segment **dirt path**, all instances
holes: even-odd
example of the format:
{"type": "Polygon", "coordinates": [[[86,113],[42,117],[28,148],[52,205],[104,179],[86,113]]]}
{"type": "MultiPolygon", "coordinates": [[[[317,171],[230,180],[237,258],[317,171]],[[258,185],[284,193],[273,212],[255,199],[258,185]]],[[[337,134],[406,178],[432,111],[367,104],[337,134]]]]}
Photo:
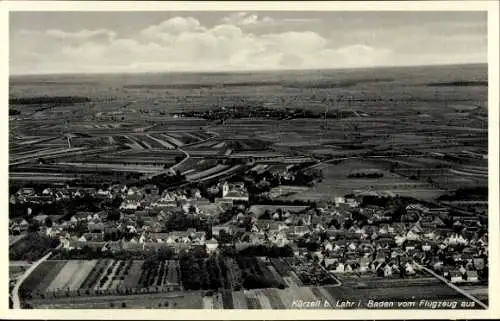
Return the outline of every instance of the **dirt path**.
{"type": "Polygon", "coordinates": [[[12,293],[13,307],[15,309],[21,309],[21,304],[19,296],[19,290],[21,285],[28,276],[43,262],[49,258],[52,254],[52,252],[49,252],[49,253],[33,264],[18,280],[14,288],[12,293]]]}

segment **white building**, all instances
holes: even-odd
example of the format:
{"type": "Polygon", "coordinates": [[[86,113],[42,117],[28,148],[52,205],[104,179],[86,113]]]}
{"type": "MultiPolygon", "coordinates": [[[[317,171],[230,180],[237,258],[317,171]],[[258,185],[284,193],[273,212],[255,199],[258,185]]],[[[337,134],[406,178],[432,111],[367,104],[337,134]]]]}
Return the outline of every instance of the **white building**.
{"type": "Polygon", "coordinates": [[[215,252],[218,247],[218,243],[217,240],[216,240],[212,238],[212,239],[206,241],[205,244],[209,253],[211,253],[215,252]]]}

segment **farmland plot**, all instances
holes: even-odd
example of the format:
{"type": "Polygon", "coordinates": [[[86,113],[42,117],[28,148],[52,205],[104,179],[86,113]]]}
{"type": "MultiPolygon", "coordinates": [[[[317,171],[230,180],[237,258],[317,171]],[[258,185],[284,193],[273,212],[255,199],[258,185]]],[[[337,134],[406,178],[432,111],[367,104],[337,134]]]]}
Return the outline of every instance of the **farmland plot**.
{"type": "Polygon", "coordinates": [[[168,149],[174,149],[176,146],[171,143],[163,137],[163,134],[148,134],[147,137],[154,141],[158,144],[163,148],[168,149]]]}
{"type": "Polygon", "coordinates": [[[82,290],[83,289],[91,289],[95,288],[96,285],[100,278],[100,277],[105,270],[108,265],[109,265],[110,259],[102,259],[97,261],[92,270],[88,275],[87,277],[81,285],[82,290]]]}
{"type": "Polygon", "coordinates": [[[79,261],[79,266],[78,270],[73,277],[72,282],[68,283],[68,286],[70,290],[76,290],[80,289],[81,286],[87,277],[93,269],[97,263],[97,260],[91,260],[87,261],[79,261]]]}
{"type": "Polygon", "coordinates": [[[116,285],[114,281],[115,281],[115,277],[123,261],[113,261],[113,262],[101,280],[99,286],[96,288],[106,290],[111,289],[116,285]]]}
{"type": "Polygon", "coordinates": [[[212,167],[208,169],[202,171],[187,175],[185,180],[191,181],[203,178],[209,176],[218,172],[220,172],[229,168],[229,166],[227,165],[218,164],[218,165],[212,167]]]}
{"type": "Polygon", "coordinates": [[[67,289],[71,291],[76,289],[72,287],[79,282],[83,282],[81,279],[86,277],[86,275],[80,275],[81,270],[83,265],[83,261],[76,260],[67,262],[47,288],[47,292],[53,292],[67,289]]]}
{"type": "Polygon", "coordinates": [[[128,141],[124,144],[127,146],[133,149],[138,149],[143,150],[148,148],[145,145],[141,144],[141,142],[134,139],[133,140],[133,136],[122,136],[128,141]]]}
{"type": "Polygon", "coordinates": [[[216,173],[215,174],[203,177],[200,179],[201,181],[213,179],[220,176],[228,175],[239,170],[239,169],[243,167],[242,165],[235,165],[231,167],[216,173]]]}
{"type": "Polygon", "coordinates": [[[125,275],[126,276],[122,286],[125,288],[136,288],[138,285],[138,281],[140,276],[142,272],[142,267],[144,263],[143,261],[134,260],[128,269],[126,270],[125,275]]]}
{"type": "Polygon", "coordinates": [[[248,308],[246,298],[243,292],[238,291],[232,293],[232,301],[234,309],[246,309],[248,308]]]}
{"type": "Polygon", "coordinates": [[[404,191],[414,194],[414,197],[425,196],[432,196],[436,197],[440,195],[440,191],[436,191],[434,187],[427,183],[416,181],[412,181],[406,178],[380,168],[384,176],[379,178],[352,178],[346,177],[353,171],[360,170],[377,168],[375,164],[369,162],[356,160],[354,161],[345,161],[336,165],[323,164],[316,168],[322,170],[324,176],[323,180],[307,191],[299,193],[286,197],[288,199],[308,199],[312,200],[327,199],[331,199],[336,196],[342,196],[355,191],[366,191],[393,192],[396,194],[408,194],[404,191]]]}
{"type": "Polygon", "coordinates": [[[106,266],[104,266],[103,273],[101,273],[94,287],[94,290],[100,290],[108,280],[108,274],[110,274],[116,261],[114,260],[109,260],[106,266]]]}
{"type": "Polygon", "coordinates": [[[189,172],[193,172],[200,168],[203,163],[204,160],[202,158],[202,160],[194,158],[190,158],[185,161],[179,166],[177,168],[183,175],[188,173],[189,172]]]}
{"type": "Polygon", "coordinates": [[[44,292],[65,265],[66,261],[45,261],[40,264],[28,277],[21,285],[21,292],[29,293],[38,292],[44,292]]]}
{"type": "Polygon", "coordinates": [[[184,143],[178,139],[169,135],[165,134],[161,134],[159,135],[167,141],[171,143],[172,145],[180,147],[184,145],[184,143]]]}
{"type": "Polygon", "coordinates": [[[171,285],[179,285],[180,281],[180,276],[179,278],[180,270],[179,261],[175,260],[169,260],[168,262],[167,260],[168,266],[168,271],[166,277],[166,284],[170,286],[171,285]]]}

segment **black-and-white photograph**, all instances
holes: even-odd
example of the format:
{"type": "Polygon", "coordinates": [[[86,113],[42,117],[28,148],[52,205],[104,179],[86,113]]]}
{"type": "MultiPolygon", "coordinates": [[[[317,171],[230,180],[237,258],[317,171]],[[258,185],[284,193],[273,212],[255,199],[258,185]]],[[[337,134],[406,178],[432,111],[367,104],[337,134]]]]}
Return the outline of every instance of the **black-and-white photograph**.
{"type": "Polygon", "coordinates": [[[14,309],[262,309],[483,310],[489,307],[488,196],[488,14],[484,11],[310,11],[304,10],[182,11],[11,11],[9,15],[9,129],[8,142],[9,308],[14,309]]]}

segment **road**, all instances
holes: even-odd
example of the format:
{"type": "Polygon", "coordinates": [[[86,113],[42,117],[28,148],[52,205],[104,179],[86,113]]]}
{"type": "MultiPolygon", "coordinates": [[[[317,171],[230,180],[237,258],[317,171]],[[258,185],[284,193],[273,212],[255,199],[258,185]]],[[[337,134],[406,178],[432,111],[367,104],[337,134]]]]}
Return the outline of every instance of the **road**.
{"type": "Polygon", "coordinates": [[[30,268],[26,270],[24,274],[18,279],[12,293],[13,307],[15,309],[21,309],[21,302],[19,296],[19,290],[21,285],[28,276],[43,262],[49,258],[52,254],[52,252],[49,252],[48,254],[43,257],[39,260],[33,263],[30,268]]]}
{"type": "Polygon", "coordinates": [[[441,281],[445,283],[451,288],[466,297],[480,306],[485,309],[488,309],[488,306],[479,300],[475,297],[461,289],[443,277],[439,275],[432,270],[426,267],[419,264],[415,265],[420,269],[425,271],[429,273],[441,281]]]}
{"type": "Polygon", "coordinates": [[[26,234],[20,234],[22,235],[13,236],[9,236],[9,247],[14,245],[14,244],[18,242],[26,236],[26,234]]]}
{"type": "MultiPolygon", "coordinates": [[[[190,159],[190,154],[185,150],[180,147],[178,147],[175,149],[183,153],[184,153],[185,157],[184,159],[168,168],[160,172],[156,172],[147,176],[144,177],[144,179],[151,179],[156,176],[169,173],[175,171],[176,168],[180,166],[189,159],[190,159]]],[[[212,136],[200,141],[195,142],[190,144],[186,144],[181,147],[190,147],[188,146],[199,144],[213,139],[218,137],[220,136],[216,133],[211,131],[206,131],[206,133],[212,134],[212,136]]]]}
{"type": "Polygon", "coordinates": [[[175,149],[185,154],[185,156],[181,161],[162,171],[153,173],[143,177],[143,179],[147,180],[151,179],[156,176],[157,176],[174,172],[176,168],[183,164],[186,161],[190,158],[190,156],[188,152],[180,148],[177,148],[175,149]]]}

